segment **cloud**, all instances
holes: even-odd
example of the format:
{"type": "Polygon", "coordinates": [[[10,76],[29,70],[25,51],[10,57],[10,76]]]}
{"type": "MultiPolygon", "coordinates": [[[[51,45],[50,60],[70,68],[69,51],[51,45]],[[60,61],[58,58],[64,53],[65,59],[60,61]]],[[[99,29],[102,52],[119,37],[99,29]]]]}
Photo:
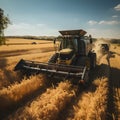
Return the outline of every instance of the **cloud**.
{"type": "Polygon", "coordinates": [[[37,24],[38,27],[44,27],[46,25],[44,24],[37,24]]]}
{"type": "Polygon", "coordinates": [[[94,28],[90,28],[86,30],[88,31],[87,32],[93,36],[91,37],[100,38],[118,38],[119,40],[120,36],[119,31],[118,29],[102,29],[94,28]]]}
{"type": "Polygon", "coordinates": [[[111,16],[114,18],[115,18],[119,17],[116,15],[111,16]]]}
{"type": "Polygon", "coordinates": [[[47,25],[39,23],[37,24],[33,24],[23,23],[19,23],[17,24],[13,24],[8,26],[8,27],[5,31],[5,35],[9,35],[7,36],[12,35],[12,36],[17,35],[22,35],[20,36],[25,35],[31,35],[38,36],[51,35],[49,36],[54,35],[56,35],[58,30],[55,29],[47,25]]]}
{"type": "Polygon", "coordinates": [[[113,8],[117,11],[120,11],[120,4],[118,4],[118,5],[113,8]]]}
{"type": "Polygon", "coordinates": [[[15,24],[9,25],[8,29],[17,29],[15,30],[23,29],[27,29],[32,27],[34,27],[29,24],[25,23],[18,23],[20,24],[15,24]]]}
{"type": "Polygon", "coordinates": [[[89,26],[90,25],[94,25],[97,24],[97,21],[92,20],[88,21],[89,26]]]}
{"type": "Polygon", "coordinates": [[[112,21],[105,21],[103,20],[98,23],[98,24],[102,25],[101,24],[109,25],[113,25],[120,24],[120,21],[110,20],[112,21]]]}
{"type": "Polygon", "coordinates": [[[97,25],[95,24],[100,25],[115,25],[120,24],[120,21],[115,20],[105,21],[106,20],[98,21],[91,20],[87,22],[89,23],[87,24],[92,25],[97,25]]]}

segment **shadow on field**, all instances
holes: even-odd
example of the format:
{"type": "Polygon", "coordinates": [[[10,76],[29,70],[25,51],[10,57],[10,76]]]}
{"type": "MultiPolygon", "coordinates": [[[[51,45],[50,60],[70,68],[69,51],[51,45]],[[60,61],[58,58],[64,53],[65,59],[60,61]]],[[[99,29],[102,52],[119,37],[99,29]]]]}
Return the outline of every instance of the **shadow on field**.
{"type": "Polygon", "coordinates": [[[109,98],[108,107],[109,111],[107,111],[111,114],[109,116],[108,114],[108,119],[113,120],[114,120],[115,117],[115,120],[119,120],[119,116],[118,118],[119,112],[118,114],[119,111],[116,105],[115,104],[116,98],[114,97],[115,93],[115,89],[116,90],[116,94],[118,95],[120,101],[120,96],[119,92],[120,86],[120,76],[119,78],[120,74],[120,69],[115,68],[111,67],[111,72],[109,86],[110,84],[109,92],[110,90],[109,98]],[[114,119],[113,116],[112,115],[114,115],[114,119]]]}
{"type": "Polygon", "coordinates": [[[4,51],[0,52],[0,57],[10,57],[14,56],[25,55],[33,53],[32,54],[38,53],[49,52],[55,51],[54,50],[54,48],[52,47],[48,48],[47,49],[45,48],[38,48],[27,50],[18,50],[8,51],[4,51]]]}
{"type": "Polygon", "coordinates": [[[111,78],[110,76],[111,81],[115,81],[113,83],[115,84],[113,84],[115,88],[120,88],[120,69],[119,69],[112,67],[111,68],[111,78]]]}
{"type": "Polygon", "coordinates": [[[5,68],[7,64],[7,60],[4,58],[2,59],[0,59],[0,69],[5,69],[5,68]]]}
{"type": "Polygon", "coordinates": [[[95,69],[92,71],[91,70],[90,77],[92,80],[90,81],[97,79],[101,79],[105,77],[108,77],[108,73],[107,72],[109,69],[109,65],[105,64],[100,64],[102,65],[97,65],[95,69]]]}
{"type": "Polygon", "coordinates": [[[113,55],[113,58],[115,54],[119,56],[120,56],[120,54],[116,52],[110,51],[109,51],[111,55],[111,58],[113,55]]]}
{"type": "Polygon", "coordinates": [[[108,90],[109,92],[108,97],[107,108],[107,112],[106,119],[109,120],[119,120],[117,110],[118,112],[117,108],[118,109],[115,104],[115,96],[114,98],[115,93],[115,89],[116,89],[120,88],[120,80],[119,82],[120,69],[114,68],[110,68],[110,74],[109,85],[108,90]]]}
{"type": "MultiPolygon", "coordinates": [[[[12,99],[8,96],[0,96],[0,120],[4,119],[8,119],[7,117],[12,114],[14,114],[15,111],[21,107],[24,107],[25,105],[30,103],[43,93],[47,90],[45,89],[49,87],[49,85],[45,85],[47,84],[43,85],[44,86],[40,87],[37,89],[27,94],[21,99],[17,101],[16,101],[12,99]]],[[[46,78],[44,77],[45,82],[47,82],[46,78]]]]}
{"type": "Polygon", "coordinates": [[[0,77],[0,82],[1,82],[3,86],[0,87],[6,87],[11,84],[17,81],[18,82],[20,82],[22,78],[20,74],[21,73],[16,73],[12,70],[7,69],[7,62],[6,58],[2,58],[4,59],[0,59],[0,68],[2,72],[2,75],[0,77]]]}
{"type": "MultiPolygon", "coordinates": [[[[118,116],[120,113],[119,114],[119,109],[115,104],[115,102],[120,100],[120,95],[119,91],[120,87],[120,69],[115,68],[111,67],[110,83],[111,88],[110,91],[111,95],[109,95],[109,100],[110,98],[109,103],[109,105],[108,106],[110,110],[109,113],[111,113],[112,116],[113,113],[115,120],[119,120],[119,116],[118,116]],[[118,99],[117,101],[115,96],[114,98],[115,92],[118,97],[118,99]]],[[[110,120],[114,120],[113,119],[113,116],[111,117],[110,115],[109,118],[112,118],[112,119],[110,120]]]]}
{"type": "MultiPolygon", "coordinates": [[[[119,95],[118,89],[120,88],[120,76],[119,78],[120,74],[120,69],[114,67],[110,67],[110,71],[109,84],[108,90],[109,90],[108,98],[107,107],[107,112],[106,119],[113,120],[119,120],[119,116],[117,115],[119,115],[118,111],[119,111],[116,105],[115,104],[116,99],[115,98],[115,93],[117,92],[118,92],[117,95],[118,93],[119,95]],[[116,92],[115,92],[115,88],[117,91],[116,92]]],[[[119,54],[115,52],[110,51],[110,56],[108,58],[108,65],[110,63],[110,59],[111,57],[115,57],[115,54],[120,56],[120,54],[119,54]]]]}
{"type": "MultiPolygon", "coordinates": [[[[114,85],[115,88],[119,88],[118,87],[120,88],[120,82],[119,77],[120,79],[119,75],[120,77],[120,69],[113,67],[110,66],[110,80],[111,80],[113,85],[114,85]]],[[[120,56],[120,54],[116,52],[109,51],[107,58],[108,57],[107,59],[106,57],[108,64],[109,66],[110,64],[110,58],[114,58],[116,54],[117,55],[120,56]]]]}
{"type": "Polygon", "coordinates": [[[5,57],[16,56],[21,55],[29,50],[15,50],[13,51],[4,51],[0,52],[0,57],[5,57]]]}

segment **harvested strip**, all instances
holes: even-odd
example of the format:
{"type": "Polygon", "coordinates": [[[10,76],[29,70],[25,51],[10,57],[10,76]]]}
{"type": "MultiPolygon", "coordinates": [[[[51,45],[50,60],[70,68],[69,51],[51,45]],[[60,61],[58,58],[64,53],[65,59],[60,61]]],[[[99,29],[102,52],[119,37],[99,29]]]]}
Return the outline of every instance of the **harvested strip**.
{"type": "Polygon", "coordinates": [[[91,98],[91,102],[88,109],[90,112],[88,112],[87,117],[87,119],[85,120],[94,120],[92,119],[97,120],[105,120],[106,118],[107,101],[108,91],[108,78],[103,78],[105,79],[102,79],[99,86],[93,96],[93,98],[91,98]]]}
{"type": "Polygon", "coordinates": [[[105,116],[106,116],[105,114],[106,108],[108,89],[107,90],[108,86],[108,80],[109,79],[105,78],[101,80],[100,83],[99,87],[96,89],[95,93],[90,92],[86,93],[88,92],[84,92],[77,105],[73,106],[74,110],[73,112],[72,110],[69,116],[70,116],[70,117],[66,119],[71,120],[98,120],[105,120],[105,116]],[[73,116],[72,111],[74,114],[73,116]]]}
{"type": "Polygon", "coordinates": [[[17,111],[14,115],[9,117],[9,119],[14,120],[17,118],[17,120],[24,119],[34,119],[51,120],[56,119],[60,111],[65,107],[67,103],[69,103],[74,95],[74,90],[71,90],[71,84],[68,82],[61,82],[55,89],[51,88],[53,89],[47,89],[47,91],[43,94],[40,96],[28,106],[17,111]]]}
{"type": "Polygon", "coordinates": [[[0,92],[0,110],[1,112],[5,111],[9,108],[11,108],[18,104],[18,103],[26,97],[30,95],[36,91],[37,90],[41,88],[42,90],[44,83],[44,78],[41,74],[41,76],[34,76],[29,79],[25,80],[24,80],[20,83],[16,83],[12,85],[7,88],[2,89],[0,92]]]}
{"type": "Polygon", "coordinates": [[[111,87],[110,88],[110,95],[112,95],[108,97],[110,97],[109,103],[110,101],[110,105],[108,107],[109,111],[107,112],[109,112],[108,117],[112,118],[111,117],[116,120],[118,120],[120,117],[120,76],[119,78],[120,74],[120,62],[119,64],[120,56],[116,54],[119,54],[117,52],[119,51],[117,51],[114,57],[112,58],[110,58],[111,71],[110,82],[111,87]]]}

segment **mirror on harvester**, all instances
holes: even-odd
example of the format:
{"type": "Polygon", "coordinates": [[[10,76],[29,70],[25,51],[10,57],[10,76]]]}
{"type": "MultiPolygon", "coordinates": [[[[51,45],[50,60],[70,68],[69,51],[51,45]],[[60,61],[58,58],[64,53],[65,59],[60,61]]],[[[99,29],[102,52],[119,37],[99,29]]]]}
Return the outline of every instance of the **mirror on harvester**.
{"type": "Polygon", "coordinates": [[[93,41],[92,42],[92,37],[93,36],[89,35],[91,45],[93,41]]]}
{"type": "Polygon", "coordinates": [[[53,42],[55,45],[56,43],[56,37],[53,42]]]}

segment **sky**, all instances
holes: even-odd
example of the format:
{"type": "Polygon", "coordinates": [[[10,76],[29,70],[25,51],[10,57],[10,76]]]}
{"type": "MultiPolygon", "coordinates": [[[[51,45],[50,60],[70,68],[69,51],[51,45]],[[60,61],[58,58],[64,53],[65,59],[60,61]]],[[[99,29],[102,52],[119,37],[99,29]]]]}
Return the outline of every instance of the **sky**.
{"type": "Polygon", "coordinates": [[[11,22],[11,23],[5,31],[5,35],[11,36],[16,35],[24,35],[43,36],[56,36],[60,35],[58,31],[63,30],[84,29],[89,35],[90,33],[93,37],[100,38],[120,38],[120,0],[0,0],[0,8],[4,9],[4,14],[8,16],[11,22]]]}

